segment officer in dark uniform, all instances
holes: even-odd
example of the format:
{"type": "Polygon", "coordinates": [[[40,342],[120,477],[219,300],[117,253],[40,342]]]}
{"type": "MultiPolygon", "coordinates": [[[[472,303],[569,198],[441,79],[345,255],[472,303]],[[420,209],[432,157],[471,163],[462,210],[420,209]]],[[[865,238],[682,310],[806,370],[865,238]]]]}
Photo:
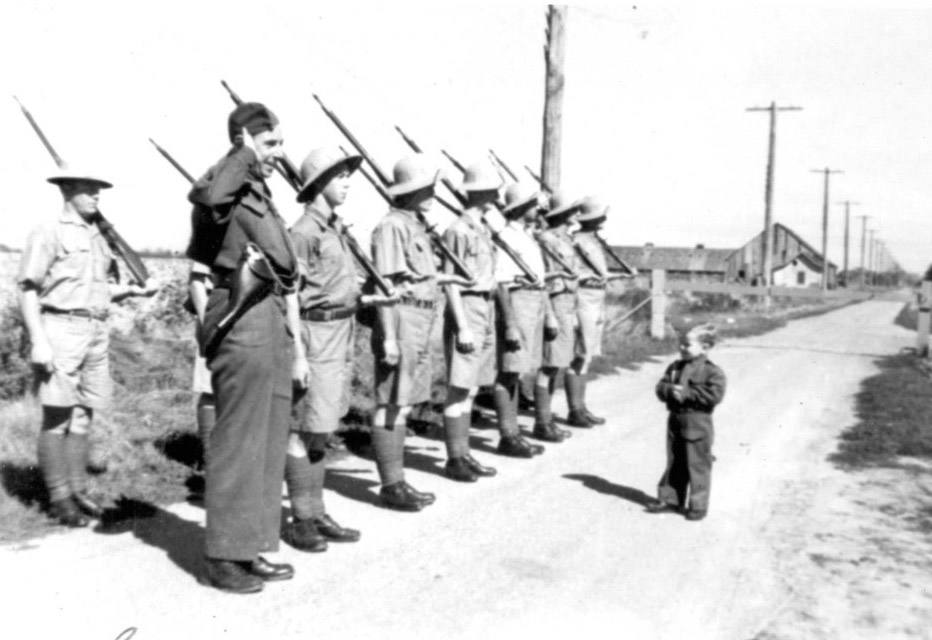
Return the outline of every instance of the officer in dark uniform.
{"type": "Polygon", "coordinates": [[[274,206],[265,180],[283,154],[281,132],[276,116],[261,103],[243,103],[230,114],[228,128],[232,149],[196,182],[189,195],[200,223],[195,224],[187,257],[211,266],[214,284],[205,313],[202,336],[216,399],[216,423],[207,444],[205,502],[207,521],[204,583],[226,591],[245,593],[261,591],[264,581],[290,579],[294,572],[289,564],[272,564],[258,554],[277,549],[280,533],[281,495],[292,394],[292,380],[305,385],[308,370],[298,336],[297,302],[292,289],[296,274],[296,257],[285,225],[274,206]],[[265,265],[268,279],[258,290],[243,285],[252,281],[249,264],[265,265]],[[265,259],[244,263],[244,257],[261,252],[265,259]],[[243,143],[246,133],[251,137],[253,149],[243,143]]]}

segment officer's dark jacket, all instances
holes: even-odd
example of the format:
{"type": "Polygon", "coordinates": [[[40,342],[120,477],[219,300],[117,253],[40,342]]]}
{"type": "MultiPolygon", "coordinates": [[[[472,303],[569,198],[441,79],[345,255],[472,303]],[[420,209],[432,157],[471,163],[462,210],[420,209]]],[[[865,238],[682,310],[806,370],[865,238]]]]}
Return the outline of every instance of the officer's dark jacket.
{"type": "Polygon", "coordinates": [[[284,281],[289,282],[295,278],[297,264],[293,247],[284,222],[273,205],[270,193],[259,170],[255,152],[247,147],[234,148],[196,181],[187,198],[194,206],[192,213],[192,236],[186,254],[191,259],[211,266],[214,271],[222,274],[236,268],[247,242],[252,242],[260,247],[284,281]]]}
{"type": "Polygon", "coordinates": [[[656,387],[656,396],[665,403],[670,412],[668,427],[673,433],[687,439],[698,439],[714,436],[712,417],[713,408],[723,400],[726,387],[726,378],[723,370],[703,355],[691,360],[678,360],[670,365],[656,387]],[[673,396],[673,388],[676,383],[685,387],[685,396],[681,402],[673,396]]]}

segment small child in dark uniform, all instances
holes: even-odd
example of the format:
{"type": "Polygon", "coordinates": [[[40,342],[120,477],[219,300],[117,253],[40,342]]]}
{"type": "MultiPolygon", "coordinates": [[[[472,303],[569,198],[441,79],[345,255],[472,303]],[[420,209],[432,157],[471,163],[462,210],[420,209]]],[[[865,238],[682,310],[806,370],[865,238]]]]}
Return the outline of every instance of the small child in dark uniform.
{"type": "Polygon", "coordinates": [[[656,396],[666,404],[669,411],[667,441],[667,465],[658,485],[658,500],[647,505],[649,513],[684,512],[687,520],[701,520],[706,516],[709,500],[713,454],[714,428],[712,418],[714,407],[721,402],[725,394],[726,380],[724,372],[707,358],[707,353],[716,343],[716,330],[712,324],[704,324],[693,328],[681,339],[680,350],[681,357],[670,365],[656,387],[656,396]]]}

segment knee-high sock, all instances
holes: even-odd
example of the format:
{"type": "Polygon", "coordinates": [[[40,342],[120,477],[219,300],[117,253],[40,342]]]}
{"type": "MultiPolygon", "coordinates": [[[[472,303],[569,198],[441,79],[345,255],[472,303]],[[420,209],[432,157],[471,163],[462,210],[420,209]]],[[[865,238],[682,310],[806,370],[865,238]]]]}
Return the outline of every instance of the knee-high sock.
{"type": "Polygon", "coordinates": [[[493,393],[494,402],[497,415],[499,431],[502,436],[518,435],[519,431],[517,420],[517,416],[518,396],[519,386],[517,382],[509,385],[501,382],[496,382],[493,393]]]}
{"type": "Polygon", "coordinates": [[[568,369],[564,375],[564,383],[567,399],[568,407],[570,411],[576,411],[584,409],[584,380],[583,376],[568,369]]]}
{"type": "Polygon", "coordinates": [[[468,413],[466,415],[452,416],[443,415],[443,419],[447,452],[450,459],[463,456],[469,453],[469,432],[471,417],[468,413]]]}
{"type": "Polygon", "coordinates": [[[88,434],[69,432],[64,439],[64,452],[68,470],[68,481],[72,493],[83,492],[86,488],[88,453],[88,434]]]}
{"type": "Polygon", "coordinates": [[[324,458],[312,462],[308,455],[300,456],[286,455],[285,478],[294,517],[303,520],[323,515],[324,511],[322,494],[325,472],[324,458]]]}
{"type": "Polygon", "coordinates": [[[405,424],[397,424],[390,430],[382,426],[373,426],[371,430],[371,436],[377,467],[383,487],[393,484],[404,480],[403,463],[405,424]]]}
{"type": "Polygon", "coordinates": [[[537,383],[534,388],[535,414],[535,420],[537,424],[547,424],[552,420],[551,403],[551,390],[550,388],[553,383],[553,377],[548,379],[548,383],[544,385],[537,383]]]}
{"type": "Polygon", "coordinates": [[[67,498],[71,495],[68,478],[68,464],[66,459],[64,442],[65,438],[64,434],[43,429],[38,435],[38,462],[51,501],[55,501],[67,498]]]}

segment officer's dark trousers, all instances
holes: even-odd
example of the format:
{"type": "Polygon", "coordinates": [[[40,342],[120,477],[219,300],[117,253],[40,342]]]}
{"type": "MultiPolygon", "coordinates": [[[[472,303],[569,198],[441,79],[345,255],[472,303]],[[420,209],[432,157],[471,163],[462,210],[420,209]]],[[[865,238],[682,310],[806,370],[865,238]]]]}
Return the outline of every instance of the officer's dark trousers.
{"type": "MultiPolygon", "coordinates": [[[[261,551],[276,551],[280,534],[281,496],[288,433],[292,389],[291,385],[292,341],[286,330],[283,299],[279,296],[269,296],[248,311],[234,326],[221,343],[209,365],[216,398],[216,423],[208,441],[205,504],[207,513],[206,554],[210,558],[247,561],[255,559],[261,551]]],[[[213,292],[209,303],[207,325],[217,308],[226,306],[226,290],[213,292]]]]}
{"type": "Polygon", "coordinates": [[[707,511],[710,493],[713,457],[712,452],[712,434],[698,439],[688,439],[668,429],[667,438],[667,465],[658,485],[658,499],[665,503],[682,507],[687,506],[687,492],[688,494],[688,509],[698,511],[707,511]]]}

